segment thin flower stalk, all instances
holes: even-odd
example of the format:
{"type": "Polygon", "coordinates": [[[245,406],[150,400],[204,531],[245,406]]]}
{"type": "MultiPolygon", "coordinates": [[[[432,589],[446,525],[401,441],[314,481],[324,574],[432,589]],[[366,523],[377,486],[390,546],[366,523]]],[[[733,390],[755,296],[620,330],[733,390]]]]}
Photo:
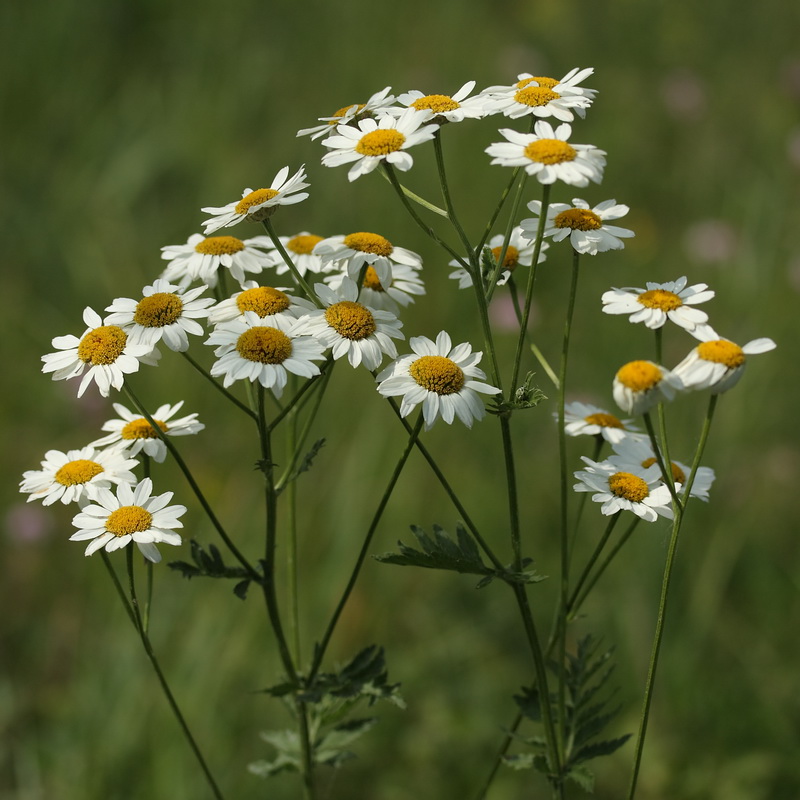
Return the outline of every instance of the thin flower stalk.
{"type": "Polygon", "coordinates": [[[312,302],[319,308],[323,308],[323,304],[302,276],[291,258],[287,252],[272,224],[271,218],[267,217],[261,221],[276,249],[289,269],[294,279],[298,286],[303,292],[306,298],[312,302]]]}

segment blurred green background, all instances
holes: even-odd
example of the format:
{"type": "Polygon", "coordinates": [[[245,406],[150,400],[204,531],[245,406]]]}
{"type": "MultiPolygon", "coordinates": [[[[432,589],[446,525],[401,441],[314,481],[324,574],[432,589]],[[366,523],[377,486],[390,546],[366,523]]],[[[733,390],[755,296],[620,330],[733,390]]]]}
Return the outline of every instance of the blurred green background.
{"type": "MultiPolygon", "coordinates": [[[[752,359],[737,390],[723,397],[705,460],[718,474],[710,505],[692,509],[684,532],[640,787],[640,800],[788,800],[800,796],[798,657],[797,491],[800,457],[794,422],[800,378],[791,349],[798,342],[800,121],[800,6],[779,0],[756,3],[535,0],[531,2],[255,2],[64,0],[53,4],[2,4],[2,177],[4,332],[3,450],[0,657],[0,797],[22,800],[193,799],[209,796],[100,563],[67,541],[73,509],[25,505],[16,483],[50,448],[71,449],[92,440],[112,409],[93,389],[78,403],[75,383],[52,383],[38,369],[53,336],[82,331],[81,309],[135,294],[162,270],[159,249],[200,230],[200,206],[225,204],[247,186],[264,186],[281,166],[306,163],[312,185],[310,200],[275,217],[280,233],[374,230],[424,255],[429,292],[406,317],[406,333],[432,336],[446,327],[456,340],[480,341],[469,295],[455,293],[443,259],[404,215],[379,176],[347,184],[345,169],[323,169],[320,143],[294,137],[295,131],[384,87],[450,94],[471,78],[482,86],[512,82],[519,71],[559,77],[575,66],[594,66],[598,100],[572,138],[609,152],[604,185],[577,191],[558,186],[554,200],[616,198],[633,208],[626,222],[638,235],[623,252],[584,259],[571,373],[572,398],[610,404],[610,375],[624,361],[651,353],[645,331],[600,314],[599,294],[609,287],[688,277],[718,291],[708,310],[718,332],[739,342],[770,335],[779,349],[752,359]]],[[[324,783],[332,799],[470,798],[485,776],[503,727],[513,719],[512,693],[531,681],[529,659],[511,597],[498,585],[476,592],[470,579],[368,563],[332,645],[328,666],[374,641],[386,645],[391,680],[401,681],[409,709],[379,708],[380,725],[356,745],[359,758],[324,783]]],[[[281,705],[253,692],[279,678],[279,667],[258,597],[240,603],[220,582],[188,582],[159,567],[152,636],[177,695],[228,798],[296,798],[293,777],[261,783],[244,766],[272,754],[257,732],[287,723],[281,705]]],[[[329,440],[312,472],[301,479],[302,620],[306,655],[322,631],[405,436],[364,374],[343,368],[335,374],[330,413],[314,430],[329,440]]],[[[261,518],[252,433],[171,353],[163,369],[142,371],[132,384],[155,404],[184,398],[208,428],[182,448],[226,523],[250,553],[257,553],[261,518]]],[[[601,584],[576,634],[591,630],[616,648],[622,712],[612,734],[635,730],[669,528],[659,523],[642,526],[601,584]]],[[[556,574],[557,453],[551,400],[516,423],[528,552],[545,574],[556,574]]],[[[503,549],[505,521],[496,423],[489,419],[468,433],[438,425],[427,438],[483,529],[503,549]]],[[[444,131],[454,190],[469,229],[481,226],[508,171],[490,166],[483,150],[508,122],[496,118],[444,131]]],[[[375,539],[374,552],[390,550],[412,523],[452,527],[456,516],[415,454],[375,539]]],[[[554,249],[542,274],[533,331],[545,352],[556,358],[570,261],[566,249],[554,249]]],[[[597,765],[600,800],[625,794],[632,744],[597,765]]],[[[192,507],[185,535],[215,539],[179,474],[167,465],[155,481],[192,507]]],[[[676,448],[686,461],[702,415],[701,402],[684,401],[673,412],[676,448]]],[[[544,797],[536,776],[502,772],[491,798],[544,797]]],[[[431,195],[432,156],[421,151],[407,182],[431,195]]],[[[555,581],[532,591],[541,626],[548,626],[555,581]]],[[[674,364],[693,342],[670,330],[666,361],[674,364]]],[[[587,443],[573,441],[570,453],[576,464],[587,443]]],[[[600,533],[585,525],[584,546],[600,533]]]]}

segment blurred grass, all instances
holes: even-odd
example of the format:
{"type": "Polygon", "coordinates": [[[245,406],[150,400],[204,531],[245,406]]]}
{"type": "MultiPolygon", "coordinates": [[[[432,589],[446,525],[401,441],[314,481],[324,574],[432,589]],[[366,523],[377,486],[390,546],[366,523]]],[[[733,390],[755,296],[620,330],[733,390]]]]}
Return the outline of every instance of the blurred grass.
{"type": "MultiPolygon", "coordinates": [[[[297,128],[385,86],[451,93],[470,78],[482,86],[508,82],[520,71],[559,76],[574,66],[594,66],[599,99],[574,136],[609,151],[604,186],[575,193],[595,202],[612,195],[629,205],[637,237],[624,252],[584,260],[571,381],[575,396],[608,403],[609,372],[650,346],[643,332],[600,314],[598,296],[607,288],[687,275],[718,290],[709,312],[718,331],[740,342],[771,335],[780,349],[752,360],[742,384],[722,402],[705,461],[719,472],[710,507],[693,509],[684,535],[642,777],[640,799],[787,800],[799,797],[797,668],[798,583],[796,489],[800,472],[795,416],[800,377],[789,347],[796,341],[800,254],[797,244],[800,69],[799,8],[772,0],[761,3],[511,2],[301,3],[119,2],[66,0],[54,5],[6,3],[1,8],[2,139],[0,212],[7,226],[4,256],[5,329],[0,355],[12,368],[5,378],[0,439],[9,466],[0,493],[4,513],[0,689],[0,721],[7,744],[0,758],[0,798],[64,800],[203,797],[206,792],[102,569],[66,540],[72,511],[21,505],[15,483],[51,448],[75,448],[94,438],[110,404],[41,376],[39,358],[55,335],[80,331],[80,309],[134,294],[160,271],[159,247],[183,241],[200,226],[199,206],[220,204],[288,165],[308,164],[312,198],[275,218],[282,232],[376,230],[425,256],[429,296],[408,315],[406,333],[477,339],[467,297],[444,302],[445,262],[397,209],[387,187],[375,176],[348,186],[344,171],[320,168],[321,145],[293,137],[297,128]]],[[[514,712],[509,696],[531,678],[516,616],[499,586],[475,593],[469,580],[368,563],[332,645],[331,663],[372,642],[386,643],[391,678],[402,682],[409,710],[379,709],[381,724],[357,746],[360,758],[333,780],[331,798],[470,797],[514,712]]],[[[261,785],[243,766],[270,753],[256,731],[285,724],[281,707],[250,693],[274,681],[279,669],[256,597],[241,604],[221,585],[184,581],[159,569],[153,636],[177,695],[228,797],[295,797],[292,778],[261,785]]],[[[300,485],[305,508],[300,548],[314,578],[303,582],[302,611],[306,653],[326,619],[404,436],[386,408],[374,402],[368,376],[339,370],[331,392],[336,415],[314,433],[329,438],[316,466],[300,485]]],[[[143,372],[134,384],[156,403],[185,398],[209,428],[184,448],[222,516],[253,553],[259,540],[259,499],[248,465],[255,450],[242,423],[223,423],[228,411],[174,358],[174,369],[143,372]]],[[[667,529],[644,525],[598,588],[585,628],[617,646],[624,730],[634,730],[652,632],[667,529]]],[[[428,441],[492,539],[501,543],[504,517],[495,426],[489,420],[471,432],[433,429],[428,441]]],[[[555,444],[550,401],[517,428],[532,504],[524,511],[531,551],[543,572],[554,574],[555,444]]],[[[485,218],[502,177],[483,154],[501,120],[447,130],[447,157],[465,221],[473,231],[485,218]]],[[[415,454],[372,549],[389,550],[411,523],[453,525],[454,515],[415,454]]],[[[536,334],[545,352],[557,353],[569,260],[553,251],[538,288],[536,334]]],[[[599,768],[598,798],[619,798],[627,783],[630,745],[599,768]]],[[[673,427],[688,448],[701,412],[686,402],[675,409],[673,427]]],[[[492,798],[527,798],[524,776],[502,772],[492,798]]],[[[427,192],[431,160],[422,153],[408,183],[427,192]]],[[[195,512],[187,535],[213,542],[211,529],[195,512]]],[[[167,467],[158,484],[185,493],[181,477],[167,467]]],[[[688,344],[676,335],[667,347],[672,364],[688,344]]],[[[555,587],[541,586],[543,610],[555,587]]]]}

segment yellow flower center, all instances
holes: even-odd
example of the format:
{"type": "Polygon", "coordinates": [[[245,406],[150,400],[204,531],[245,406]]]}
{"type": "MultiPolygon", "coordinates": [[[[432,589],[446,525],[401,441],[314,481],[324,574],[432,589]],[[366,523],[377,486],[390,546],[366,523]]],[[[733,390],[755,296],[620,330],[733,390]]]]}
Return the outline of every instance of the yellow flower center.
{"type": "Polygon", "coordinates": [[[425,355],[412,362],[409,368],[410,375],[420,386],[439,395],[447,395],[459,392],[463,387],[465,380],[464,373],[458,365],[450,359],[439,355],[425,355]]]}
{"type": "Polygon", "coordinates": [[[640,360],[631,362],[625,365],[618,371],[616,376],[618,381],[626,387],[635,392],[643,392],[653,388],[662,380],[662,372],[657,366],[647,361],[640,360]]]}
{"type": "Polygon", "coordinates": [[[637,297],[637,302],[642,305],[648,308],[661,310],[665,312],[677,309],[683,305],[683,302],[679,296],[673,292],[661,289],[656,289],[644,292],[637,297]]]}
{"type": "MultiPolygon", "coordinates": [[[[138,418],[127,423],[122,429],[121,433],[122,439],[126,440],[147,439],[158,438],[159,435],[146,419],[142,418],[138,418]]],[[[162,421],[154,420],[161,431],[165,433],[168,429],[168,425],[162,421]]]]}
{"type": "Polygon", "coordinates": [[[196,253],[219,256],[224,255],[230,255],[241,251],[245,249],[244,243],[238,238],[231,236],[218,236],[206,238],[195,246],[196,253]]]}
{"type": "Polygon", "coordinates": [[[558,84],[558,80],[547,77],[535,76],[523,79],[517,82],[516,86],[520,89],[524,88],[534,82],[538,84],[541,87],[552,88],[558,84]]]}
{"type": "Polygon", "coordinates": [[[435,113],[443,113],[454,110],[460,107],[459,103],[448,96],[436,94],[434,95],[428,95],[418,99],[411,103],[411,107],[420,110],[430,110],[435,113]]]}
{"type": "Polygon", "coordinates": [[[78,459],[67,463],[60,467],[55,474],[55,480],[62,485],[69,486],[87,483],[94,477],[104,471],[103,467],[95,461],[84,459],[78,459]]]}
{"type": "Polygon", "coordinates": [[[376,332],[377,326],[372,313],[364,306],[356,302],[348,301],[342,301],[329,306],[326,310],[324,315],[327,322],[338,334],[344,338],[356,341],[364,339],[376,332]]]}
{"type": "Polygon", "coordinates": [[[585,422],[602,427],[607,427],[620,429],[624,429],[623,423],[614,415],[602,412],[598,412],[589,415],[584,418],[585,422]]]}
{"type": "Polygon", "coordinates": [[[127,341],[127,334],[120,328],[116,326],[102,326],[89,331],[81,340],[77,349],[78,358],[83,362],[95,365],[102,365],[113,364],[122,353],[127,341]]]}
{"type": "Polygon", "coordinates": [[[237,307],[241,313],[252,311],[262,318],[282,312],[289,308],[291,302],[289,297],[284,293],[271,287],[254,287],[240,293],[236,300],[237,307]]]}
{"type": "Polygon", "coordinates": [[[396,129],[378,129],[362,136],[355,147],[356,152],[364,156],[384,156],[401,149],[406,140],[405,135],[396,129]]]}
{"type": "MultiPolygon", "coordinates": [[[[684,484],[686,481],[686,475],[679,465],[674,462],[671,462],[671,468],[673,480],[674,483],[679,483],[684,484]]],[[[655,457],[651,457],[642,462],[642,467],[646,469],[656,463],[657,459],[655,457]]]]}
{"type": "Polygon", "coordinates": [[[258,326],[249,329],[239,336],[236,347],[237,352],[245,359],[255,362],[274,365],[282,364],[292,353],[292,346],[291,339],[281,331],[273,327],[265,326],[258,326]]]}
{"type": "Polygon", "coordinates": [[[380,282],[376,271],[372,266],[368,266],[365,275],[362,286],[377,292],[384,292],[385,290],[380,282]]]}
{"type": "Polygon", "coordinates": [[[697,346],[697,352],[700,358],[707,361],[723,364],[731,370],[744,364],[745,360],[745,356],[741,347],[732,342],[725,340],[713,340],[715,341],[704,342],[697,346]]]}
{"type": "Polygon", "coordinates": [[[630,473],[624,472],[619,472],[609,477],[608,482],[609,488],[612,493],[618,497],[634,502],[642,502],[650,493],[646,482],[641,478],[630,473]]]}
{"type": "MultiPolygon", "coordinates": [[[[512,271],[515,269],[518,264],[519,258],[519,252],[517,248],[510,244],[507,248],[505,256],[503,260],[503,268],[512,271]]],[[[499,246],[491,249],[495,262],[497,262],[502,251],[502,246],[499,246]]]]}
{"type": "Polygon", "coordinates": [[[316,244],[323,240],[323,237],[309,234],[295,236],[286,243],[287,250],[299,255],[304,255],[311,254],[316,244]]]}
{"type": "Polygon", "coordinates": [[[554,223],[556,228],[569,228],[584,231],[601,229],[602,225],[602,219],[593,211],[586,209],[571,208],[564,211],[556,215],[554,219],[554,223]]]}
{"type": "Polygon", "coordinates": [[[365,104],[351,104],[336,111],[332,116],[336,118],[328,121],[328,125],[333,125],[337,124],[338,120],[345,116],[350,109],[356,108],[356,112],[352,115],[355,116],[365,108],[365,104]]]}
{"type": "Polygon", "coordinates": [[[552,165],[574,160],[577,155],[577,151],[566,142],[556,139],[540,139],[532,142],[525,147],[524,151],[524,155],[534,162],[552,165]]]}
{"type": "Polygon", "coordinates": [[[532,107],[539,107],[547,105],[551,101],[559,99],[561,96],[550,88],[543,86],[528,86],[517,91],[514,96],[514,100],[519,103],[532,107]]]}
{"type": "Polygon", "coordinates": [[[131,505],[121,507],[110,513],[105,523],[106,530],[118,537],[148,530],[152,523],[152,514],[140,506],[131,505]]]}
{"type": "Polygon", "coordinates": [[[262,204],[276,197],[279,193],[277,190],[262,188],[249,193],[242,198],[236,205],[234,210],[236,214],[243,215],[248,214],[251,208],[262,204]]]}
{"type": "Polygon", "coordinates": [[[177,294],[157,292],[142,299],[137,305],[133,318],[136,323],[144,327],[163,327],[175,323],[179,318],[183,310],[183,302],[177,294]]]}
{"type": "Polygon", "coordinates": [[[366,232],[356,232],[345,236],[343,244],[347,247],[358,251],[370,253],[383,256],[389,256],[393,251],[393,246],[387,239],[380,235],[366,232]]]}

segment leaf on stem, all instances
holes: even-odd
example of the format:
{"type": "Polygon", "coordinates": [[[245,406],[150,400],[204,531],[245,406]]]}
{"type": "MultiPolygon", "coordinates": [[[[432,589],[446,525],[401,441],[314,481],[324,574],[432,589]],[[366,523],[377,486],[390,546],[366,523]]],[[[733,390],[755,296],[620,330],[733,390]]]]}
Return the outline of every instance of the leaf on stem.
{"type": "Polygon", "coordinates": [[[190,543],[191,554],[194,564],[182,561],[175,561],[167,563],[170,568],[181,573],[184,578],[205,577],[215,578],[238,579],[238,583],[234,587],[233,592],[241,599],[245,599],[249,586],[253,579],[249,572],[241,567],[226,566],[219,550],[215,545],[209,545],[207,552],[200,543],[193,539],[190,543]]]}

